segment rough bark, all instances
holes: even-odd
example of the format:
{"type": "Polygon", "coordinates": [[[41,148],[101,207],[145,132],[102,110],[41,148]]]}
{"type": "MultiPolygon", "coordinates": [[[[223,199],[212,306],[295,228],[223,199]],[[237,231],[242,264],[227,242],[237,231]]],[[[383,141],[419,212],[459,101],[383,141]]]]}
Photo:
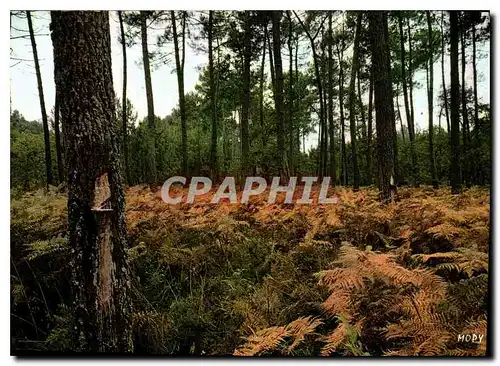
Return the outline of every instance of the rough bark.
{"type": "Polygon", "coordinates": [[[29,33],[32,49],[36,74],[39,98],[40,105],[42,118],[42,122],[44,134],[44,142],[45,158],[46,172],[47,186],[53,184],[52,161],[51,157],[50,140],[48,121],[45,104],[44,98],[43,87],[38,56],[37,49],[30,11],[26,11],[26,14],[28,22],[29,33]]]}
{"type": "Polygon", "coordinates": [[[330,155],[329,168],[329,174],[331,179],[331,183],[334,187],[336,184],[336,161],[335,154],[334,131],[333,108],[333,49],[332,14],[331,10],[328,15],[328,23],[329,21],[328,30],[328,97],[328,113],[329,135],[329,151],[330,155]]]}
{"type": "Polygon", "coordinates": [[[458,11],[450,11],[450,70],[451,84],[450,91],[451,103],[450,107],[451,141],[451,194],[459,194],[461,190],[459,161],[460,157],[459,136],[459,109],[460,105],[459,92],[460,85],[459,84],[458,53],[458,44],[459,40],[458,27],[458,11]]]}
{"type": "Polygon", "coordinates": [[[393,124],[392,89],[387,66],[389,58],[388,49],[385,45],[387,41],[387,32],[384,28],[388,25],[384,21],[384,13],[376,10],[368,13],[369,18],[372,50],[372,57],[374,81],[374,86],[376,117],[377,143],[378,182],[381,201],[386,202],[391,198],[391,180],[394,174],[393,130],[391,125],[393,124]]]}
{"type": "Polygon", "coordinates": [[[125,167],[125,173],[126,183],[130,184],[129,158],[128,157],[128,139],[127,116],[127,109],[128,105],[127,98],[127,50],[125,34],[122,13],[122,11],[118,11],[120,27],[122,48],[123,62],[123,74],[122,97],[122,121],[123,143],[123,148],[125,167]]]}
{"type": "Polygon", "coordinates": [[[355,113],[356,97],[355,88],[356,76],[358,68],[358,58],[360,37],[361,27],[362,13],[358,12],[357,16],[356,27],[353,49],[353,56],[351,73],[349,91],[349,101],[350,127],[350,132],[352,156],[353,174],[353,187],[355,191],[359,189],[359,170],[357,160],[356,141],[357,143],[356,132],[356,124],[355,113]]]}
{"type": "Polygon", "coordinates": [[[142,53],[145,77],[145,82],[148,114],[147,118],[148,122],[148,154],[147,165],[148,175],[147,179],[150,184],[157,183],[156,156],[156,145],[155,141],[156,137],[154,106],[152,84],[148,49],[147,24],[147,11],[140,11],[141,35],[142,53]]]}
{"type": "Polygon", "coordinates": [[[433,58],[433,50],[432,27],[432,22],[431,18],[430,11],[426,11],[427,22],[428,30],[428,68],[429,72],[428,85],[428,110],[429,118],[428,133],[429,145],[430,163],[432,184],[434,188],[438,188],[437,174],[435,161],[434,148],[433,137],[434,133],[433,118],[433,84],[434,80],[433,65],[434,67],[433,58]]]}
{"type": "Polygon", "coordinates": [[[64,164],[62,150],[60,131],[61,131],[60,126],[60,112],[59,101],[57,95],[57,89],[56,92],[54,112],[54,126],[55,132],[56,154],[57,158],[58,178],[58,183],[61,184],[65,180],[64,175],[64,164]]]}
{"type": "Polygon", "coordinates": [[[72,272],[72,287],[75,309],[74,331],[76,350],[90,352],[129,352],[133,350],[131,324],[130,279],[126,253],[125,199],[121,172],[120,143],[117,131],[111,62],[111,44],[108,12],[67,11],[61,12],[51,12],[52,41],[54,48],[54,74],[56,86],[60,97],[60,108],[65,139],[68,174],[68,214],[69,242],[73,253],[72,272]]]}
{"type": "MultiPolygon", "coordinates": [[[[187,132],[187,120],[185,104],[184,81],[184,58],[180,56],[179,38],[177,31],[177,25],[175,11],[170,12],[171,17],[174,46],[177,79],[178,85],[178,89],[179,107],[181,123],[181,149],[182,161],[181,172],[184,176],[187,174],[188,166],[187,132]]],[[[184,39],[184,34],[182,36],[184,39]]]]}

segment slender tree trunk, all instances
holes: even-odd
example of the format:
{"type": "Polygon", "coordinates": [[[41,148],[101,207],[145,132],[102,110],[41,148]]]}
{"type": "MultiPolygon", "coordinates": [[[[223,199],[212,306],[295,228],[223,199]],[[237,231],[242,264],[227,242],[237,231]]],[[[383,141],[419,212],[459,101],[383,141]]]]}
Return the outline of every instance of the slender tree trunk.
{"type": "MultiPolygon", "coordinates": [[[[298,35],[295,39],[296,42],[295,47],[295,81],[296,85],[298,85],[299,78],[298,65],[298,50],[299,46],[298,35]]],[[[299,123],[295,123],[296,135],[296,152],[300,153],[300,125],[299,123]]],[[[296,158],[296,171],[299,167],[298,162],[296,158]]],[[[297,158],[300,157],[300,154],[298,154],[297,153],[297,158]]],[[[297,109],[296,104],[294,104],[295,108],[296,109],[297,109]]],[[[297,90],[297,86],[296,87],[297,90]]]]}
{"type": "Polygon", "coordinates": [[[292,22],[291,11],[287,11],[287,15],[289,24],[289,35],[288,39],[289,61],[289,86],[288,90],[289,94],[289,122],[288,127],[289,131],[289,152],[290,170],[291,174],[295,174],[295,164],[293,135],[294,129],[294,117],[293,112],[294,108],[293,81],[293,49],[292,45],[293,27],[292,22]]]}
{"type": "Polygon", "coordinates": [[[360,68],[359,61],[358,60],[357,82],[358,100],[360,111],[361,116],[361,120],[362,126],[361,124],[362,129],[361,133],[364,140],[366,140],[367,128],[365,116],[365,112],[362,97],[361,80],[359,66],[360,68]]]}
{"type": "MultiPolygon", "coordinates": [[[[479,129],[478,104],[477,81],[477,74],[476,51],[476,26],[473,22],[472,27],[472,38],[473,52],[472,56],[473,78],[473,82],[474,104],[474,140],[475,150],[477,153],[479,144],[478,139],[479,129]]],[[[477,165],[474,165],[474,176],[473,183],[478,185],[478,169],[477,165]]]]}
{"type": "Polygon", "coordinates": [[[451,86],[450,90],[451,104],[450,108],[451,114],[451,118],[450,122],[451,126],[451,190],[452,194],[458,194],[461,190],[461,185],[459,161],[460,157],[459,136],[459,109],[460,105],[459,92],[460,85],[459,84],[458,53],[459,34],[458,25],[458,11],[450,11],[450,68],[451,86]]]}
{"type": "Polygon", "coordinates": [[[355,108],[355,102],[356,98],[355,89],[356,75],[358,68],[358,59],[361,25],[362,13],[358,11],[356,25],[356,31],[354,40],[352,65],[349,92],[349,103],[350,125],[350,133],[352,154],[353,174],[353,187],[356,192],[359,188],[359,172],[357,159],[356,142],[356,131],[355,108]]]}
{"type": "MultiPolygon", "coordinates": [[[[397,141],[396,116],[394,104],[393,91],[391,86],[390,92],[392,96],[391,101],[391,114],[392,118],[393,140],[394,166],[394,185],[397,185],[399,181],[403,178],[399,169],[397,141]]],[[[390,84],[392,85],[392,77],[391,60],[391,56],[389,44],[388,21],[388,13],[383,11],[384,32],[385,32],[384,36],[386,40],[385,45],[387,49],[388,60],[387,61],[387,74],[389,78],[390,84]]]]}
{"type": "Polygon", "coordinates": [[[118,11],[118,14],[120,26],[122,48],[123,60],[123,74],[122,97],[122,119],[123,141],[123,147],[125,167],[125,184],[130,184],[129,158],[128,155],[128,122],[127,120],[128,116],[127,109],[128,105],[127,94],[127,53],[126,38],[124,28],[123,20],[122,11],[118,11]]]}
{"type": "Polygon", "coordinates": [[[462,156],[464,164],[463,165],[463,179],[467,187],[470,187],[471,183],[470,178],[470,165],[469,161],[470,157],[469,151],[470,145],[469,124],[467,103],[466,88],[465,80],[466,64],[466,54],[465,31],[466,33],[464,17],[463,12],[460,18],[460,27],[461,53],[462,51],[461,58],[462,81],[461,88],[462,110],[463,127],[462,129],[463,139],[463,151],[462,156]]]}
{"type": "Polygon", "coordinates": [[[386,202],[391,198],[391,181],[394,175],[393,128],[392,129],[393,120],[392,113],[393,113],[392,87],[388,73],[389,69],[387,67],[389,59],[388,48],[385,46],[387,43],[387,24],[384,20],[384,13],[379,11],[373,11],[368,13],[369,18],[372,49],[372,57],[374,82],[377,140],[377,158],[379,179],[378,181],[381,201],[386,202]]]}
{"type": "Polygon", "coordinates": [[[181,124],[181,138],[182,172],[183,176],[187,174],[188,166],[187,132],[187,120],[185,106],[184,81],[184,68],[183,59],[181,63],[181,60],[177,28],[175,11],[171,11],[170,14],[171,14],[172,28],[174,44],[176,68],[177,79],[178,83],[179,105],[181,124]]]}
{"type": "Polygon", "coordinates": [[[328,29],[328,121],[329,125],[330,155],[329,174],[331,179],[331,183],[334,187],[336,184],[336,161],[335,154],[334,131],[333,108],[333,53],[332,44],[333,40],[332,23],[332,12],[330,11],[328,15],[328,20],[329,24],[328,29]]]}
{"type": "MultiPolygon", "coordinates": [[[[274,62],[273,49],[271,41],[271,35],[268,35],[268,39],[269,57],[270,68],[271,80],[271,84],[273,93],[273,97],[275,104],[276,102],[276,75],[274,66],[274,62]]],[[[267,26],[266,28],[266,35],[267,33],[267,26]]]]}
{"type": "Polygon", "coordinates": [[[446,112],[447,130],[449,136],[450,134],[450,121],[448,101],[446,85],[445,76],[444,60],[445,58],[445,43],[444,41],[445,35],[443,27],[444,19],[444,11],[442,11],[441,14],[441,61],[442,79],[442,83],[444,100],[445,114],[446,112]]]}
{"type": "Polygon", "coordinates": [[[280,162],[280,176],[283,178],[287,178],[289,174],[287,167],[287,160],[285,148],[285,143],[284,118],[283,111],[284,113],[283,90],[283,77],[281,53],[281,38],[280,23],[282,12],[280,11],[272,11],[273,49],[274,47],[274,64],[276,76],[275,102],[277,129],[277,146],[280,162]]]}
{"type": "Polygon", "coordinates": [[[53,184],[52,162],[51,155],[50,142],[50,138],[48,122],[44,99],[43,88],[38,56],[36,43],[34,33],[30,11],[26,11],[26,14],[28,22],[29,32],[31,43],[34,61],[38,87],[39,99],[41,110],[42,120],[44,135],[44,141],[45,159],[46,171],[47,187],[53,184]]]}
{"type": "Polygon", "coordinates": [[[243,78],[242,82],[243,88],[242,115],[241,113],[241,130],[242,152],[242,157],[241,161],[242,165],[241,171],[244,177],[250,174],[249,167],[249,129],[248,125],[249,121],[250,95],[250,74],[251,52],[251,35],[250,12],[245,10],[243,49],[243,78]]]}
{"type": "Polygon", "coordinates": [[[432,27],[432,23],[431,18],[430,11],[426,11],[427,18],[428,32],[428,65],[429,75],[427,88],[428,90],[428,103],[429,125],[428,137],[429,139],[429,147],[430,161],[432,184],[434,188],[438,188],[437,174],[435,160],[433,138],[434,133],[433,118],[433,84],[434,80],[433,65],[434,67],[433,58],[433,50],[432,27]]]}
{"type": "Polygon", "coordinates": [[[372,147],[373,125],[373,93],[374,85],[373,64],[370,68],[370,78],[369,95],[368,114],[367,151],[367,184],[370,185],[372,184],[372,153],[373,155],[372,147]]]}
{"type": "MultiPolygon", "coordinates": [[[[398,12],[398,20],[400,36],[401,52],[402,76],[402,82],[406,119],[408,127],[408,133],[410,142],[411,174],[412,185],[417,188],[419,184],[417,176],[415,145],[415,133],[413,113],[413,102],[410,103],[408,95],[408,90],[406,70],[406,60],[405,45],[403,27],[403,21],[401,12],[398,12]]],[[[410,38],[411,35],[409,27],[408,28],[408,35],[410,38]]],[[[410,84],[412,79],[411,72],[411,67],[410,68],[410,84]]],[[[411,58],[412,55],[410,50],[410,58],[409,62],[411,66],[411,58]]],[[[410,41],[411,46],[411,38],[410,41]]]]}
{"type": "Polygon", "coordinates": [[[108,12],[86,11],[52,11],[51,16],[52,41],[54,48],[54,77],[59,97],[68,166],[68,214],[69,244],[74,254],[71,266],[75,317],[73,335],[77,351],[92,352],[133,352],[129,269],[126,252],[127,242],[123,180],[121,174],[120,143],[116,128],[116,120],[111,61],[111,44],[108,12]]]}
{"type": "Polygon", "coordinates": [[[408,64],[409,96],[410,112],[411,122],[413,129],[413,131],[415,131],[414,127],[415,125],[414,120],[414,115],[413,82],[413,60],[412,37],[410,27],[410,18],[408,18],[407,26],[409,45],[409,59],[408,64]]]}
{"type": "Polygon", "coordinates": [[[400,126],[403,142],[404,144],[405,142],[405,137],[402,119],[399,101],[399,84],[397,85],[396,96],[396,106],[397,110],[398,118],[400,122],[400,126]]]}
{"type": "Polygon", "coordinates": [[[343,85],[344,81],[343,72],[343,45],[341,45],[342,50],[337,49],[339,61],[339,106],[340,112],[341,134],[341,181],[344,186],[347,186],[348,182],[347,162],[346,155],[345,129],[344,106],[344,89],[343,85]]]}
{"type": "Polygon", "coordinates": [[[63,169],[64,164],[63,160],[60,133],[60,111],[59,102],[57,94],[57,89],[56,92],[54,112],[54,127],[55,131],[56,153],[57,157],[58,177],[58,183],[60,184],[65,181],[64,174],[64,167],[63,169]]]}
{"type": "Polygon", "coordinates": [[[262,49],[262,58],[260,72],[260,89],[259,87],[260,92],[259,109],[260,120],[261,136],[262,146],[263,150],[267,147],[267,131],[265,130],[264,119],[264,94],[265,72],[265,62],[267,42],[267,24],[264,27],[264,39],[262,49]]]}
{"type": "Polygon", "coordinates": [[[147,31],[147,11],[140,11],[141,30],[142,52],[144,68],[148,116],[148,157],[147,161],[148,181],[151,185],[157,183],[156,154],[156,142],[155,144],[156,135],[154,107],[152,84],[149,59],[147,31]]]}
{"type": "Polygon", "coordinates": [[[208,26],[207,34],[208,32],[208,45],[209,67],[210,98],[211,114],[211,138],[210,161],[210,167],[212,179],[217,180],[218,176],[217,153],[217,120],[216,97],[216,92],[214,74],[213,45],[213,23],[214,11],[210,9],[209,13],[208,26]]]}

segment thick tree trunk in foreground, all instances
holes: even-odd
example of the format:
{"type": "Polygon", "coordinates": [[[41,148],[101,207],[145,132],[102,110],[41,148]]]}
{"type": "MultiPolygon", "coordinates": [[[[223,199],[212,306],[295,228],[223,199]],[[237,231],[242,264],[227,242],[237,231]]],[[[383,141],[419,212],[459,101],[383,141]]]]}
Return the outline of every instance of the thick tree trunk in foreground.
{"type": "MultiPolygon", "coordinates": [[[[181,59],[179,46],[175,10],[170,12],[172,23],[172,31],[173,35],[175,56],[177,80],[178,81],[179,107],[181,123],[181,147],[182,163],[181,170],[183,175],[187,175],[188,165],[187,133],[187,120],[185,104],[184,83],[184,58],[181,59]]],[[[184,40],[185,35],[181,34],[184,40]]]]}
{"type": "Polygon", "coordinates": [[[147,181],[152,184],[157,183],[156,158],[156,134],[155,121],[154,106],[152,85],[149,59],[147,31],[147,11],[140,11],[141,30],[142,52],[144,68],[148,116],[147,118],[148,122],[148,160],[146,165],[148,172],[147,181]]]}
{"type": "Polygon", "coordinates": [[[127,98],[127,50],[126,41],[122,13],[122,11],[118,11],[120,27],[122,48],[123,58],[123,75],[122,98],[122,119],[123,141],[123,147],[125,167],[125,171],[126,183],[130,185],[130,172],[129,168],[128,147],[128,139],[127,116],[127,109],[128,105],[127,98]]]}
{"type": "Polygon", "coordinates": [[[31,43],[33,55],[38,88],[39,98],[41,110],[42,120],[44,135],[44,144],[45,156],[46,172],[47,186],[53,184],[52,162],[51,155],[50,142],[50,138],[48,122],[44,98],[42,81],[39,63],[36,43],[34,33],[31,17],[31,12],[26,10],[26,14],[28,22],[29,32],[31,43]]]}
{"type": "Polygon", "coordinates": [[[51,13],[52,40],[54,48],[54,72],[56,87],[60,97],[60,105],[65,141],[68,172],[68,214],[69,240],[74,256],[72,267],[72,287],[75,304],[75,343],[78,351],[97,352],[131,352],[133,347],[131,325],[130,279],[125,249],[127,245],[124,209],[125,202],[121,170],[120,150],[116,124],[115,105],[111,64],[111,45],[108,12],[64,11],[51,13]]]}
{"type": "Polygon", "coordinates": [[[64,170],[63,166],[64,166],[63,158],[61,141],[60,132],[61,131],[60,126],[60,114],[59,101],[57,95],[57,89],[56,91],[55,103],[54,112],[54,127],[55,131],[56,153],[57,157],[58,179],[58,183],[60,184],[65,181],[64,174],[64,170]]]}
{"type": "Polygon", "coordinates": [[[355,89],[356,75],[358,68],[358,60],[359,46],[361,27],[362,12],[358,12],[357,17],[355,39],[354,37],[353,56],[349,92],[349,103],[350,125],[350,132],[352,156],[353,172],[353,187],[356,192],[359,188],[359,172],[357,160],[356,141],[356,130],[355,107],[356,96],[355,89]]]}
{"type": "Polygon", "coordinates": [[[387,33],[384,29],[385,25],[383,12],[377,11],[369,12],[370,29],[372,48],[372,57],[374,82],[377,140],[377,158],[379,179],[378,181],[381,201],[386,202],[391,198],[391,179],[393,179],[394,172],[393,127],[392,86],[388,75],[389,71],[387,67],[389,58],[388,49],[385,45],[388,40],[386,37],[387,33]]]}
{"type": "Polygon", "coordinates": [[[458,50],[459,37],[458,30],[458,13],[455,11],[450,11],[450,68],[451,86],[450,90],[451,104],[450,108],[451,116],[450,125],[451,123],[451,190],[452,194],[459,194],[461,189],[459,160],[460,158],[459,135],[459,109],[460,103],[459,94],[459,87],[458,50]]]}

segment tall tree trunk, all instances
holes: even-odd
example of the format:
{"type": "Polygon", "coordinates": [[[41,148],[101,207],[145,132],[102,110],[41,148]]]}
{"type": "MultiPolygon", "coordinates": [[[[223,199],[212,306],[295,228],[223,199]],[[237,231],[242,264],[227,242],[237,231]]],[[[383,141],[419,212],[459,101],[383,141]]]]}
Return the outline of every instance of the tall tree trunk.
{"type": "Polygon", "coordinates": [[[470,187],[471,183],[470,176],[470,158],[469,154],[470,144],[469,125],[466,90],[465,76],[466,68],[466,41],[465,43],[466,31],[465,16],[463,12],[460,18],[460,30],[461,52],[461,66],[462,74],[461,72],[462,79],[461,88],[462,110],[462,118],[463,124],[462,128],[463,142],[463,151],[462,155],[463,161],[463,179],[467,187],[470,187]]]}
{"type": "Polygon", "coordinates": [[[373,11],[368,13],[369,18],[372,49],[372,57],[374,82],[377,140],[377,153],[378,173],[379,177],[378,181],[381,201],[386,202],[391,198],[391,181],[394,175],[393,128],[392,129],[393,119],[392,114],[393,112],[392,87],[388,73],[390,71],[387,67],[389,59],[388,49],[386,46],[387,40],[387,24],[384,20],[384,13],[379,11],[373,11]]]}
{"type": "MultiPolygon", "coordinates": [[[[475,151],[478,152],[479,143],[478,139],[479,129],[478,104],[477,81],[477,74],[476,51],[476,26],[474,22],[472,25],[472,38],[473,52],[472,56],[473,78],[473,82],[474,104],[474,143],[475,151]]],[[[474,179],[473,183],[478,185],[478,169],[477,165],[474,165],[474,179]]]]}
{"type": "MultiPolygon", "coordinates": [[[[271,80],[271,84],[273,93],[273,97],[275,104],[276,102],[276,75],[274,66],[274,62],[273,49],[271,41],[271,35],[268,35],[268,39],[269,57],[270,68],[271,80]]],[[[266,35],[267,33],[267,26],[266,28],[266,35]]]]}
{"type": "Polygon", "coordinates": [[[148,157],[147,161],[148,181],[151,185],[157,183],[156,154],[156,142],[155,144],[156,135],[154,107],[152,84],[148,49],[147,26],[147,11],[141,11],[140,14],[141,30],[142,52],[144,68],[148,116],[147,115],[148,125],[148,157]]]}
{"type": "Polygon", "coordinates": [[[121,173],[120,143],[116,128],[116,120],[111,61],[111,44],[108,12],[68,11],[52,11],[51,16],[52,41],[54,48],[54,74],[56,86],[60,97],[60,105],[68,166],[68,214],[69,242],[74,254],[71,266],[75,316],[74,342],[77,351],[96,352],[129,352],[133,351],[129,269],[126,252],[127,243],[123,181],[121,173]]]}
{"type": "Polygon", "coordinates": [[[356,130],[355,107],[356,96],[355,91],[356,74],[358,69],[358,58],[360,37],[361,27],[362,13],[358,11],[356,25],[356,31],[354,40],[352,65],[349,92],[349,103],[350,125],[350,133],[352,154],[353,174],[353,187],[356,192],[359,188],[359,172],[357,160],[356,141],[356,130]]]}
{"type": "Polygon", "coordinates": [[[410,108],[410,112],[411,122],[414,132],[414,125],[415,127],[414,119],[415,121],[414,114],[414,109],[413,86],[413,58],[412,37],[410,27],[410,18],[408,18],[407,27],[408,36],[409,44],[409,49],[408,72],[409,100],[410,108]]]}
{"type": "MultiPolygon", "coordinates": [[[[396,118],[392,86],[390,90],[392,96],[391,99],[391,114],[392,118],[393,140],[394,166],[394,176],[395,186],[403,178],[399,169],[397,141],[396,118]]],[[[387,62],[387,69],[388,67],[387,76],[388,74],[390,84],[392,85],[392,80],[391,57],[389,44],[388,21],[388,13],[383,11],[384,32],[385,32],[384,36],[386,40],[385,45],[387,49],[387,53],[388,57],[387,62]]]]}
{"type": "Polygon", "coordinates": [[[445,56],[445,44],[444,39],[445,35],[443,27],[444,19],[444,11],[442,11],[441,14],[441,61],[442,79],[442,83],[444,100],[444,104],[446,116],[447,124],[447,131],[449,136],[450,134],[450,121],[448,101],[446,85],[445,76],[444,60],[445,56]]]}
{"type": "MultiPolygon", "coordinates": [[[[296,38],[295,36],[295,55],[294,59],[295,65],[295,81],[296,85],[298,85],[299,78],[298,59],[299,39],[298,35],[296,38]]],[[[301,157],[300,156],[300,144],[301,146],[300,138],[300,125],[299,123],[295,123],[296,137],[296,149],[297,153],[296,164],[296,171],[298,168],[298,162],[297,158],[301,157]]],[[[296,110],[298,106],[294,103],[295,109],[296,110]]],[[[295,87],[297,90],[297,86],[295,87]]]]}
{"type": "Polygon", "coordinates": [[[265,62],[267,42],[267,23],[264,26],[264,39],[262,49],[262,58],[260,72],[260,83],[259,92],[260,96],[259,105],[259,111],[261,134],[261,139],[263,151],[267,145],[267,131],[265,130],[264,119],[264,94],[265,72],[265,62]]]}
{"type": "Polygon", "coordinates": [[[348,182],[347,162],[346,155],[345,129],[344,106],[344,92],[343,59],[343,41],[342,41],[341,49],[337,48],[338,57],[339,61],[339,105],[340,113],[341,135],[341,183],[345,186],[347,186],[348,182]]]}
{"type": "Polygon", "coordinates": [[[244,15],[244,28],[243,51],[243,78],[242,82],[243,88],[242,115],[241,113],[241,131],[242,153],[242,160],[241,158],[242,167],[241,171],[244,177],[250,174],[249,167],[249,129],[248,125],[249,121],[250,95],[250,76],[251,52],[251,35],[250,12],[245,10],[244,15]]]}
{"type": "Polygon", "coordinates": [[[402,137],[403,143],[405,143],[405,136],[403,124],[400,107],[399,100],[399,84],[397,85],[396,96],[396,106],[398,118],[400,122],[400,126],[402,137]]]}
{"type": "Polygon", "coordinates": [[[459,136],[459,109],[460,105],[459,92],[460,84],[459,86],[458,51],[459,36],[458,23],[458,11],[450,11],[450,68],[451,86],[450,91],[451,103],[450,108],[451,114],[451,118],[450,122],[451,126],[451,190],[452,194],[458,194],[461,190],[461,185],[459,161],[460,157],[459,136]]]}
{"type": "Polygon", "coordinates": [[[289,139],[289,152],[290,170],[291,174],[295,174],[295,165],[294,140],[293,136],[294,130],[294,117],[293,113],[294,109],[293,76],[293,48],[292,44],[293,30],[293,26],[292,22],[291,11],[287,11],[287,15],[289,24],[289,35],[288,39],[289,61],[289,86],[288,90],[289,94],[289,123],[288,127],[289,139]]]}
{"type": "MultiPolygon", "coordinates": [[[[398,20],[400,36],[401,52],[402,76],[402,82],[406,119],[408,127],[408,133],[410,142],[411,172],[411,182],[414,187],[418,187],[416,154],[415,151],[415,133],[413,113],[413,102],[410,103],[408,95],[408,90],[406,70],[406,58],[402,16],[401,12],[398,12],[398,20]]],[[[409,27],[408,29],[408,36],[411,36],[409,27]]],[[[411,64],[411,59],[412,55],[410,50],[410,66],[411,64]]],[[[410,69],[410,80],[412,79],[411,72],[411,66],[410,69]]]]}
{"type": "Polygon", "coordinates": [[[214,74],[213,45],[213,24],[214,10],[209,11],[208,27],[207,31],[208,35],[208,45],[209,67],[210,98],[211,116],[211,138],[210,161],[210,172],[212,179],[217,180],[218,176],[217,153],[217,120],[216,97],[216,92],[214,74]]]}
{"type": "Polygon", "coordinates": [[[29,32],[31,43],[34,61],[38,87],[39,99],[41,110],[42,120],[44,135],[44,142],[45,158],[46,172],[47,186],[53,184],[52,162],[51,155],[50,142],[50,138],[48,122],[44,98],[42,81],[37,50],[36,44],[30,11],[26,11],[26,14],[28,22],[29,32]]]}
{"type": "MultiPolygon", "coordinates": [[[[184,80],[184,67],[183,58],[181,59],[180,53],[175,11],[171,11],[172,30],[173,34],[175,56],[177,80],[178,82],[179,105],[181,124],[181,138],[182,172],[183,176],[187,174],[188,166],[187,131],[187,119],[185,107],[184,80]]],[[[182,35],[183,39],[184,35],[182,35]]]]}
{"type": "Polygon", "coordinates": [[[358,75],[357,79],[357,83],[358,101],[360,110],[361,118],[361,133],[363,140],[366,140],[367,128],[365,116],[365,112],[362,97],[362,93],[361,82],[359,66],[360,68],[359,61],[358,62],[358,68],[357,75],[358,75]]]}
{"type": "Polygon", "coordinates": [[[280,23],[282,12],[280,11],[272,11],[272,25],[273,37],[274,59],[274,64],[276,77],[275,98],[276,119],[277,127],[277,146],[280,163],[280,175],[283,179],[289,177],[289,173],[287,167],[287,160],[285,147],[284,115],[283,88],[283,77],[281,53],[281,38],[280,23]]]}
{"type": "Polygon", "coordinates": [[[433,59],[433,50],[432,25],[430,11],[426,11],[427,18],[428,34],[428,65],[429,75],[427,88],[428,90],[428,102],[429,124],[428,139],[429,137],[429,147],[430,161],[432,184],[434,188],[438,188],[437,174],[435,160],[433,138],[434,133],[433,118],[433,87],[434,77],[433,68],[434,64],[433,59]]]}
{"type": "Polygon", "coordinates": [[[57,157],[58,179],[58,183],[61,184],[64,180],[64,167],[63,169],[64,164],[63,160],[60,133],[60,114],[59,99],[57,95],[57,89],[56,91],[55,103],[54,112],[54,125],[55,133],[56,153],[57,157]]]}
{"type": "Polygon", "coordinates": [[[334,131],[333,108],[333,49],[332,14],[331,10],[328,15],[328,20],[329,24],[328,29],[328,113],[329,135],[330,145],[329,151],[330,155],[329,174],[331,179],[331,183],[334,187],[336,184],[336,161],[335,154],[334,131]]]}
{"type": "Polygon", "coordinates": [[[372,184],[372,153],[373,155],[372,147],[373,125],[373,102],[372,104],[373,98],[374,81],[373,68],[373,63],[370,69],[370,78],[369,95],[368,114],[367,151],[367,184],[370,185],[372,184]]]}
{"type": "Polygon", "coordinates": [[[122,96],[122,119],[123,141],[123,146],[125,169],[125,184],[130,184],[129,158],[128,155],[128,131],[127,120],[128,116],[127,109],[128,105],[127,98],[127,63],[126,38],[124,28],[123,20],[122,11],[118,11],[118,14],[120,26],[122,48],[123,60],[123,73],[122,96]]]}

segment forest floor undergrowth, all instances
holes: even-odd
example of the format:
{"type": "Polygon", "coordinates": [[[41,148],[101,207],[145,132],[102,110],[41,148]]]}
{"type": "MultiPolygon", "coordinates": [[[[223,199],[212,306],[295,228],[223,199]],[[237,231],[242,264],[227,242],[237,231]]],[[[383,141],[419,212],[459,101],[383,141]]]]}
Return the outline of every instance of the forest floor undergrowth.
{"type": "MultiPolygon", "coordinates": [[[[126,188],[126,213],[132,281],[134,340],[135,351],[139,353],[186,355],[458,355],[485,355],[488,305],[488,250],[490,239],[490,193],[488,188],[474,187],[452,197],[449,188],[399,188],[397,202],[384,205],[377,201],[378,190],[364,187],[358,193],[346,188],[331,189],[340,198],[337,204],[284,204],[280,193],[276,204],[267,204],[267,193],[250,198],[249,204],[209,203],[211,194],[200,197],[192,204],[169,205],[162,201],[158,190],[143,185],[126,188]],[[459,337],[462,333],[483,335],[481,342],[463,342],[459,337]]],[[[67,196],[52,189],[27,193],[11,200],[11,335],[13,352],[70,350],[71,299],[69,281],[71,255],[66,238],[67,196]]],[[[313,189],[312,198],[316,201],[319,191],[313,189]]]]}

